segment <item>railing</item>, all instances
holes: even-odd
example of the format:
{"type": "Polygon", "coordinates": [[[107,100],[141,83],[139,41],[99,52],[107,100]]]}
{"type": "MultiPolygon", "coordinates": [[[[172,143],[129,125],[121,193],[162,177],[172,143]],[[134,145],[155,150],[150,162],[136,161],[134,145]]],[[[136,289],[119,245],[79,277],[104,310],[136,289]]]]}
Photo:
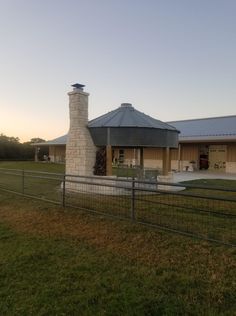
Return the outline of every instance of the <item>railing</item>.
{"type": "Polygon", "coordinates": [[[90,177],[21,170],[5,169],[0,169],[0,189],[4,191],[13,192],[23,196],[43,200],[64,206],[72,207],[92,212],[130,220],[147,225],[156,227],[160,229],[178,233],[227,245],[236,246],[236,188],[228,189],[220,187],[213,187],[197,185],[166,183],[162,183],[154,181],[142,181],[134,179],[126,179],[111,177],[90,177]]]}

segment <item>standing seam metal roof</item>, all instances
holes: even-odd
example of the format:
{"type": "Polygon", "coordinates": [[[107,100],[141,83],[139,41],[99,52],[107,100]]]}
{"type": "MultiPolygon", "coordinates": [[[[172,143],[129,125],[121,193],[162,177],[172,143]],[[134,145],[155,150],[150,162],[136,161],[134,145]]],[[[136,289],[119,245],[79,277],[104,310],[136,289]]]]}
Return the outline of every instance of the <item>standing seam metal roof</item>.
{"type": "Polygon", "coordinates": [[[88,123],[88,128],[103,127],[135,127],[150,128],[163,129],[167,130],[176,131],[176,128],[168,124],[153,118],[137,110],[129,104],[122,104],[120,107],[99,117],[92,120],[88,123]]]}
{"type": "Polygon", "coordinates": [[[236,135],[236,115],[230,116],[216,117],[208,118],[178,121],[167,122],[172,125],[182,132],[178,135],[182,138],[187,137],[198,137],[221,136],[225,136],[236,135]]]}
{"type": "Polygon", "coordinates": [[[32,146],[43,146],[56,145],[60,146],[58,145],[66,145],[67,141],[67,134],[62,136],[61,136],[52,140],[41,143],[33,143],[32,146]]]}
{"type": "MultiPolygon", "coordinates": [[[[231,116],[217,117],[187,120],[168,122],[166,123],[172,125],[176,128],[181,131],[180,140],[193,140],[197,139],[197,140],[201,141],[205,139],[220,139],[224,140],[225,138],[234,140],[236,137],[236,114],[231,116]]],[[[67,141],[67,135],[65,135],[44,143],[32,144],[35,145],[65,145],[67,141]]],[[[89,124],[97,124],[96,120],[103,117],[105,120],[109,113],[110,115],[110,120],[112,120],[112,114],[113,112],[115,117],[117,111],[115,110],[102,116],[96,119],[90,121],[89,124]]],[[[109,121],[106,122],[109,124],[109,121]]]]}

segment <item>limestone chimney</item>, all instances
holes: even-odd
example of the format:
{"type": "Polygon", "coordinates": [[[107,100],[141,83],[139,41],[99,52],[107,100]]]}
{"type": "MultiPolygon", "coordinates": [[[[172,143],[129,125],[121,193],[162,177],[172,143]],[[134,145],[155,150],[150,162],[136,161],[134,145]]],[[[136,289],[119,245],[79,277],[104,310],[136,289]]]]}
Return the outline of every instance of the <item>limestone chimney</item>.
{"type": "Polygon", "coordinates": [[[84,85],[78,84],[73,84],[73,91],[68,93],[69,97],[69,108],[70,126],[67,140],[66,151],[66,174],[80,175],[84,175],[89,176],[93,175],[93,168],[95,163],[96,153],[96,148],[94,144],[87,126],[88,124],[88,98],[89,94],[83,91],[84,85]]]}

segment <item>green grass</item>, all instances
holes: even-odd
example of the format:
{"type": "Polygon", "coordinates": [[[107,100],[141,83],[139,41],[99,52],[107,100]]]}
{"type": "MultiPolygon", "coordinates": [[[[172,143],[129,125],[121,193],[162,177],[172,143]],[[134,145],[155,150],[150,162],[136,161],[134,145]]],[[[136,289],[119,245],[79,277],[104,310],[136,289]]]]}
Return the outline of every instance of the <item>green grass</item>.
{"type": "MultiPolygon", "coordinates": [[[[24,193],[27,194],[34,195],[38,197],[52,200],[61,201],[61,183],[62,181],[60,176],[52,176],[57,179],[52,180],[48,179],[31,178],[29,173],[25,173],[24,189],[24,193]]],[[[0,161],[0,168],[7,169],[13,169],[29,171],[44,172],[56,173],[60,174],[64,174],[65,170],[65,165],[63,164],[50,163],[40,162],[18,161],[0,161]]],[[[3,170],[0,170],[0,185],[1,187],[22,193],[23,192],[22,183],[22,171],[17,172],[18,176],[9,174],[3,174],[3,170]]],[[[12,171],[13,174],[16,171],[12,171]]]]}
{"type": "Polygon", "coordinates": [[[234,315],[235,309],[236,278],[235,273],[235,249],[187,239],[181,236],[158,232],[125,222],[113,221],[99,217],[92,217],[69,209],[65,211],[50,205],[18,197],[0,192],[0,296],[0,310],[2,315],[113,315],[234,315]]]}
{"type": "Polygon", "coordinates": [[[218,179],[198,179],[196,180],[185,181],[181,183],[183,184],[185,184],[200,185],[209,186],[214,188],[215,187],[219,187],[236,190],[236,180],[218,179]]]}
{"type": "Polygon", "coordinates": [[[163,308],[152,304],[156,295],[154,288],[147,296],[146,291],[150,288],[150,279],[152,274],[146,270],[139,272],[124,260],[113,257],[109,254],[104,254],[82,243],[56,239],[40,238],[20,235],[2,226],[0,231],[1,245],[0,261],[3,266],[0,273],[1,286],[0,295],[0,310],[3,315],[27,315],[31,314],[42,315],[92,315],[96,314],[107,315],[134,315],[134,311],[144,315],[146,305],[150,311],[157,311],[163,308]]]}
{"type": "Polygon", "coordinates": [[[0,168],[18,169],[23,170],[21,169],[27,170],[40,171],[58,173],[64,173],[65,171],[65,165],[63,164],[52,163],[27,161],[0,161],[0,168]]]}

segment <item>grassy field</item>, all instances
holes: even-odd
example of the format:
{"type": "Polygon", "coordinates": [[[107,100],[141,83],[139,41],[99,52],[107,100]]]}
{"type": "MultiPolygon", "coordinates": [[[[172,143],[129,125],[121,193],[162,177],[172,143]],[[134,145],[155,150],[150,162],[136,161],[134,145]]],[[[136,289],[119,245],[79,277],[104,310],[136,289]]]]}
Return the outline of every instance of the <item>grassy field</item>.
{"type": "MultiPolygon", "coordinates": [[[[234,315],[236,307],[236,255],[236,249],[183,237],[165,232],[160,232],[127,222],[89,215],[80,211],[26,199],[0,190],[0,315],[181,315],[234,315]]],[[[197,203],[190,198],[174,197],[168,194],[162,195],[139,195],[136,206],[137,219],[164,225],[170,224],[180,229],[188,229],[206,234],[210,237],[216,235],[231,241],[234,232],[231,220],[225,223],[220,217],[210,221],[209,215],[186,211],[178,212],[168,203],[193,205],[197,203]]],[[[72,202],[86,208],[93,208],[106,213],[125,217],[130,216],[130,196],[112,196],[104,198],[101,194],[86,195],[77,194],[66,197],[66,203],[72,202]]],[[[61,178],[52,180],[26,177],[24,185],[25,193],[44,198],[52,197],[61,202],[61,178]]],[[[60,164],[26,162],[0,162],[0,168],[19,169],[63,173],[65,167],[60,164]]],[[[22,192],[21,176],[1,175],[0,183],[22,192]]],[[[192,183],[235,188],[235,181],[217,180],[198,180],[192,183]]],[[[217,206],[229,212],[231,207],[225,203],[217,206]]],[[[203,194],[208,194],[203,190],[197,190],[203,194]]]]}
{"type": "Polygon", "coordinates": [[[0,168],[19,169],[38,171],[52,172],[57,173],[64,173],[65,171],[65,166],[64,164],[50,163],[44,162],[24,161],[0,161],[0,168]]]}
{"type": "Polygon", "coordinates": [[[126,222],[95,216],[70,209],[65,210],[50,204],[26,199],[0,191],[0,315],[113,315],[234,315],[236,308],[236,249],[190,239],[176,235],[164,233],[126,222]]]}

